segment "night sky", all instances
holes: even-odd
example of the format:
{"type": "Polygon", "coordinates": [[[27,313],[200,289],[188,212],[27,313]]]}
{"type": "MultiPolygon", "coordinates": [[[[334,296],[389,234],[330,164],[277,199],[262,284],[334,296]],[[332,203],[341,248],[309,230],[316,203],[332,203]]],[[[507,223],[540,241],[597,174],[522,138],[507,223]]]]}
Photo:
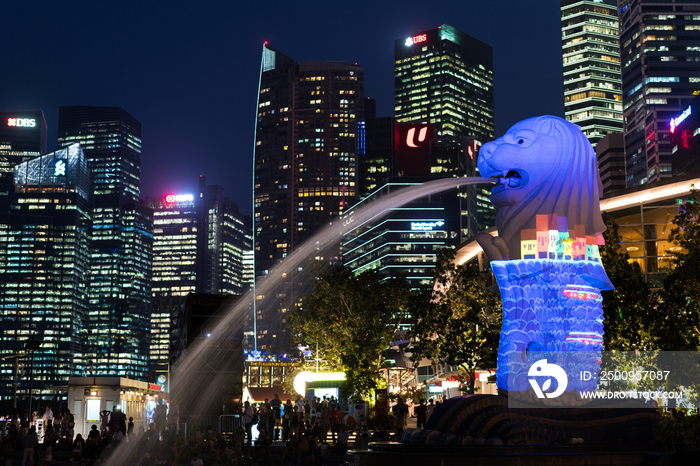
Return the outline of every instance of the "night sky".
{"type": "Polygon", "coordinates": [[[501,135],[514,123],[526,117],[549,114],[563,117],[563,96],[559,2],[551,1],[383,1],[206,1],[123,1],[59,1],[3,0],[0,10],[0,110],[44,110],[49,130],[49,151],[56,148],[58,109],[61,105],[121,106],[143,123],[142,197],[196,191],[199,174],[207,176],[207,183],[223,185],[225,194],[240,205],[243,213],[251,213],[252,163],[256,98],[263,41],[297,61],[324,60],[347,61],[365,67],[365,95],[377,99],[377,116],[393,116],[393,40],[447,23],[492,46],[494,55],[496,137],[501,135]]]}

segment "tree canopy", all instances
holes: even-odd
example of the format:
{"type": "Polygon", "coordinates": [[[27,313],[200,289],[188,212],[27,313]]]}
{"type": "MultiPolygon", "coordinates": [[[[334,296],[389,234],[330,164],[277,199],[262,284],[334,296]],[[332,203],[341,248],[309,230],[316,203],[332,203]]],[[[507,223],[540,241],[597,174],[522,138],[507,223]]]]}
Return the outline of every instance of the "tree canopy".
{"type": "Polygon", "coordinates": [[[466,372],[467,393],[474,393],[476,369],[492,369],[496,367],[497,355],[502,319],[500,296],[484,288],[484,283],[487,279],[487,273],[480,272],[477,264],[462,266],[454,263],[456,253],[454,249],[447,248],[439,255],[434,274],[435,284],[432,295],[432,301],[418,310],[414,316],[415,321],[412,332],[412,360],[417,364],[423,357],[434,361],[460,367],[466,372]]]}
{"type": "Polygon", "coordinates": [[[604,347],[605,351],[618,350],[655,350],[658,342],[658,333],[656,329],[660,323],[657,306],[658,300],[647,284],[641,269],[637,263],[631,263],[629,254],[622,249],[618,226],[613,216],[605,215],[604,220],[608,229],[604,232],[605,245],[601,249],[602,262],[608,276],[615,287],[614,291],[602,291],[604,318],[604,347]]]}
{"type": "Polygon", "coordinates": [[[380,379],[379,369],[385,366],[384,351],[391,346],[396,331],[408,314],[411,303],[411,293],[404,279],[388,279],[377,271],[368,271],[356,276],[346,267],[335,266],[316,280],[312,292],[304,298],[302,306],[295,310],[288,321],[296,342],[314,347],[318,344],[319,352],[328,368],[346,372],[346,380],[341,389],[344,396],[368,397],[380,379]]]}
{"type": "Polygon", "coordinates": [[[692,185],[689,199],[679,207],[679,211],[673,222],[675,226],[670,232],[668,240],[685,251],[676,252],[672,269],[668,271],[661,293],[661,301],[660,312],[665,318],[661,328],[661,350],[675,350],[696,351],[700,350],[700,281],[698,277],[700,270],[700,195],[696,188],[692,185]]]}

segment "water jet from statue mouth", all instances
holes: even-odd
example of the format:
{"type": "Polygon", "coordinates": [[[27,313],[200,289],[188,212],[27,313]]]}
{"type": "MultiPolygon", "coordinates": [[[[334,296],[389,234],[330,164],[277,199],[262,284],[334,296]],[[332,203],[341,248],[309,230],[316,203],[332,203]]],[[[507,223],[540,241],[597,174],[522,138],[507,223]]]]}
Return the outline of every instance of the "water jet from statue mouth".
{"type": "Polygon", "coordinates": [[[524,178],[519,171],[510,169],[511,170],[505,170],[501,173],[494,176],[493,179],[497,180],[498,185],[493,188],[491,193],[503,191],[507,189],[514,189],[522,187],[524,184],[524,178]]]}

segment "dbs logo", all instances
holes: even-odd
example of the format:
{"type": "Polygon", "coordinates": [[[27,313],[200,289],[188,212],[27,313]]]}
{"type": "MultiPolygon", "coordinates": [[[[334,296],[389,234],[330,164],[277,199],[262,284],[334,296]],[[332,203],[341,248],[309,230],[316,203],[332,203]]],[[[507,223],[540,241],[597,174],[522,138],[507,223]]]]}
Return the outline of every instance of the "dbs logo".
{"type": "MultiPolygon", "coordinates": [[[[406,140],[406,145],[412,148],[416,148],[419,146],[414,143],[414,139],[416,130],[416,127],[408,129],[406,140]]],[[[427,134],[428,128],[427,126],[420,129],[418,136],[417,142],[421,142],[425,141],[427,134]]]]}

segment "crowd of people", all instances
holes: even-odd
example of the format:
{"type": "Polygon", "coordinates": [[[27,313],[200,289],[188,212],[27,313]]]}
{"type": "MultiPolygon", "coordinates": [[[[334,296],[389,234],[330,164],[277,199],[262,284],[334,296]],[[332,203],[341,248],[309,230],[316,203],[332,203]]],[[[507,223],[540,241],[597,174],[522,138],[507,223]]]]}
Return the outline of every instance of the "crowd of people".
{"type": "Polygon", "coordinates": [[[123,442],[129,447],[121,450],[130,463],[141,465],[172,466],[187,464],[191,466],[203,466],[206,458],[208,464],[227,465],[270,464],[270,446],[275,441],[284,441],[283,464],[322,464],[329,456],[343,456],[349,448],[365,450],[372,441],[400,441],[408,416],[415,415],[419,427],[423,426],[434,408],[433,403],[408,406],[400,397],[392,408],[393,420],[375,421],[371,427],[362,412],[350,413],[348,401],[334,398],[288,399],[284,402],[276,395],[271,401],[267,399],[255,407],[246,401],[241,416],[242,424],[232,435],[216,434],[211,427],[200,428],[186,438],[180,430],[178,408],[172,403],[169,412],[162,408],[156,411],[147,429],[142,426],[135,430],[132,417],[128,419],[116,409],[100,412],[100,423],[92,425],[86,439],[79,434],[74,437],[74,419],[70,409],[54,414],[49,405],[44,413],[41,433],[37,433],[37,415],[29,428],[21,427],[16,412],[10,418],[18,420],[10,423],[2,440],[3,458],[9,458],[17,451],[23,451],[23,466],[56,464],[55,453],[63,450],[62,458],[88,465],[109,459],[116,448],[123,442]],[[257,438],[253,437],[253,425],[257,431],[257,438]]]}

